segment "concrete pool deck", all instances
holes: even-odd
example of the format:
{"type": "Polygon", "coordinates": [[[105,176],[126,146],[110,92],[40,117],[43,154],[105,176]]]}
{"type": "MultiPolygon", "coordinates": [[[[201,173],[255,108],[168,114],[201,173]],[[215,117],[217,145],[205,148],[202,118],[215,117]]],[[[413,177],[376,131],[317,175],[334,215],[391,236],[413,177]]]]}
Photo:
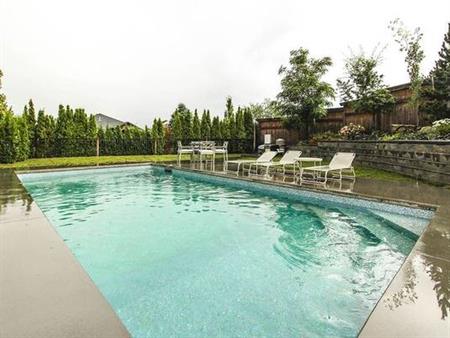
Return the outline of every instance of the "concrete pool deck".
{"type": "MultiPolygon", "coordinates": [[[[128,333],[112,309],[26,191],[13,171],[2,170],[0,174],[0,337],[129,337],[128,333]]],[[[409,201],[415,204],[438,205],[435,215],[361,330],[359,337],[450,337],[450,190],[419,183],[399,182],[358,179],[352,187],[343,187],[346,195],[363,196],[386,200],[393,199],[409,201]]],[[[332,188],[333,193],[341,192],[332,188]]]]}
{"type": "Polygon", "coordinates": [[[111,307],[73,255],[47,219],[28,194],[13,171],[0,170],[0,338],[18,338],[35,337],[52,338],[87,337],[91,338],[130,337],[126,329],[111,307]]]}

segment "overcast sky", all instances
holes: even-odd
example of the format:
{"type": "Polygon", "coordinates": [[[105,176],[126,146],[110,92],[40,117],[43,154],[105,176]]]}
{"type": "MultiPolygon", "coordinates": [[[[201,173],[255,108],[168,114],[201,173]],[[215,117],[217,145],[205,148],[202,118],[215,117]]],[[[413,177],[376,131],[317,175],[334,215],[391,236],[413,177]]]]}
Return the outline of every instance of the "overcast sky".
{"type": "Polygon", "coordinates": [[[223,114],[226,96],[231,95],[236,105],[245,105],[275,96],[279,90],[278,67],[287,63],[290,50],[302,47],[308,48],[313,56],[331,56],[334,64],[326,78],[334,85],[336,78],[342,75],[343,61],[350,47],[356,50],[361,46],[369,52],[378,44],[387,45],[381,70],[388,86],[408,82],[405,64],[387,27],[390,20],[400,17],[410,29],[420,26],[424,34],[423,44],[426,54],[423,71],[427,73],[433,65],[450,20],[450,0],[408,1],[338,1],[198,0],[139,1],[135,0],[114,1],[110,0],[0,0],[0,68],[4,71],[3,90],[15,111],[20,112],[28,99],[33,98],[36,106],[56,115],[59,103],[85,108],[89,113],[102,113],[141,125],[150,124],[154,117],[168,118],[178,103],[183,102],[190,108],[209,108],[213,114],[223,114]]]}

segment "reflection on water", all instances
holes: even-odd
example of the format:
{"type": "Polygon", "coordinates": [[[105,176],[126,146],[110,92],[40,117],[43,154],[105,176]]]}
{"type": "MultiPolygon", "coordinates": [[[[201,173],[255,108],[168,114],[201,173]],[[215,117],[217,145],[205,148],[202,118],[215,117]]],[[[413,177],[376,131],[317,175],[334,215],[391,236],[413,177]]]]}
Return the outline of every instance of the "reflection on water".
{"type": "Polygon", "coordinates": [[[442,313],[441,319],[445,320],[448,316],[450,309],[450,263],[428,256],[424,256],[425,264],[427,268],[427,272],[430,277],[435,283],[434,288],[436,295],[437,301],[442,313]]]}
{"type": "Polygon", "coordinates": [[[12,170],[0,170],[0,215],[5,213],[8,206],[12,206],[20,203],[21,206],[25,206],[27,212],[31,211],[32,205],[32,198],[28,194],[17,177],[12,170]]]}

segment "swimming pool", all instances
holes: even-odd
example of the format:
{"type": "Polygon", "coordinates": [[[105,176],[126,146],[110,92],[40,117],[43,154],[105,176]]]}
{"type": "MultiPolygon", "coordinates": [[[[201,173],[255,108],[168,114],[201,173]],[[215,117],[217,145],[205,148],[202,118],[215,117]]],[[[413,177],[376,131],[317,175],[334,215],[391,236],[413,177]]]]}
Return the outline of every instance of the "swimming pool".
{"type": "Polygon", "coordinates": [[[162,168],[142,166],[136,167],[28,174],[19,175],[29,192],[122,320],[133,337],[355,337],[375,304],[415,243],[418,234],[428,223],[431,212],[422,210],[292,190],[180,171],[166,174],[162,168]]]}

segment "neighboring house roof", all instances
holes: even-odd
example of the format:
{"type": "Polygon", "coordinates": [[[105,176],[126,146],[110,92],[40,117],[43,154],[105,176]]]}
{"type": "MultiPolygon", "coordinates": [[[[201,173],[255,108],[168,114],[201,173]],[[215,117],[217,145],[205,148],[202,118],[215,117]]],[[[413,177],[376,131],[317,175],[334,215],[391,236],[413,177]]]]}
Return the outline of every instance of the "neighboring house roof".
{"type": "Polygon", "coordinates": [[[125,122],[108,116],[100,113],[99,113],[95,115],[95,119],[98,127],[100,127],[104,129],[109,128],[113,128],[117,126],[126,126],[137,127],[135,126],[129,122],[125,122]]]}

